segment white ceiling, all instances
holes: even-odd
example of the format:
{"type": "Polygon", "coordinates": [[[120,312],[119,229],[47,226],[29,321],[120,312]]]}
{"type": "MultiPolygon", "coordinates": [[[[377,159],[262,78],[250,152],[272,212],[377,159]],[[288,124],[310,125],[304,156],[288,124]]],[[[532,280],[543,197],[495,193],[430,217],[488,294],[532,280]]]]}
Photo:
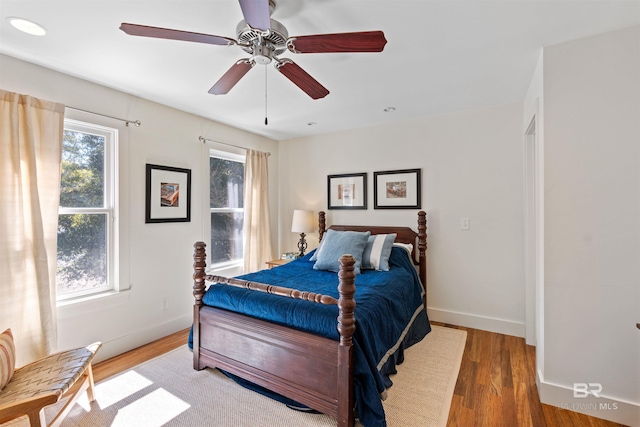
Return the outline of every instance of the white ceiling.
{"type": "Polygon", "coordinates": [[[132,1],[100,0],[0,0],[0,52],[242,129],[279,140],[450,112],[516,102],[524,99],[542,47],[621,28],[640,24],[640,0],[474,0],[470,1],[390,0],[280,0],[272,17],[286,26],[290,36],[342,32],[383,30],[388,41],[383,53],[281,54],[292,59],[331,92],[325,99],[313,100],[272,67],[256,65],[227,95],[210,95],[207,91],[237,60],[248,56],[239,48],[130,36],[118,29],[122,22],[178,29],[236,38],[235,28],[243,17],[237,0],[136,0],[132,1]],[[49,30],[45,37],[30,36],[15,30],[6,20],[10,15],[34,20],[49,30]],[[267,103],[269,124],[265,127],[265,67],[268,89],[267,103]],[[383,113],[386,106],[395,106],[396,112],[383,113]]]}

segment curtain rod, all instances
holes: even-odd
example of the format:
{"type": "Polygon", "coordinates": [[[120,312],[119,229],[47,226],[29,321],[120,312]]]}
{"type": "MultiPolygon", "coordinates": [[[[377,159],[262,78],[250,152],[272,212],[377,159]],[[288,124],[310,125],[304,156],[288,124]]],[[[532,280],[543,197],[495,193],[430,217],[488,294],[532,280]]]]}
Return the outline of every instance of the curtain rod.
{"type": "Polygon", "coordinates": [[[65,108],[96,115],[113,119],[125,122],[126,126],[129,126],[130,123],[134,124],[137,128],[141,126],[141,124],[140,120],[131,120],[123,119],[103,114],[93,112],[73,107],[67,106],[65,108]]]}
{"type": "MultiPolygon", "coordinates": [[[[231,144],[213,140],[205,138],[206,137],[200,136],[198,138],[202,143],[211,142],[229,146],[236,148],[245,149],[245,150],[248,148],[231,144]]],[[[271,154],[270,152],[266,152],[266,153],[269,157],[271,154]]]]}

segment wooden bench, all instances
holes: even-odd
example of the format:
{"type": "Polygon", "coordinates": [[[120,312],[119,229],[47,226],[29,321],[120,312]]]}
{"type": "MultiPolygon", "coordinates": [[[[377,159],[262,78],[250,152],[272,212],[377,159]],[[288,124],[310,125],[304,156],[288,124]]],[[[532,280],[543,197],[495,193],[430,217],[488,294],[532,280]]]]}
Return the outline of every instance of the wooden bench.
{"type": "Polygon", "coordinates": [[[97,350],[101,347],[101,343],[95,343],[89,346],[57,353],[31,363],[15,370],[12,379],[0,392],[0,424],[24,415],[28,416],[31,427],[38,427],[43,426],[54,427],[59,426],[65,417],[82,394],[86,389],[89,401],[95,401],[94,386],[91,364],[97,350]],[[46,422],[44,412],[45,407],[58,402],[68,390],[78,382],[79,386],[74,389],[69,400],[48,425],[46,422]]]}

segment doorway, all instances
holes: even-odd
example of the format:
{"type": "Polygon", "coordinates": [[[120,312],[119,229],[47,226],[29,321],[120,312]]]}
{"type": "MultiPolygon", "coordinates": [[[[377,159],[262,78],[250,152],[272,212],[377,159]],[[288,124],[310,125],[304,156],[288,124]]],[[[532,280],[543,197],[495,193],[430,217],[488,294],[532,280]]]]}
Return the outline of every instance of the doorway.
{"type": "Polygon", "coordinates": [[[540,313],[541,305],[538,272],[540,259],[538,255],[539,247],[539,221],[540,209],[539,205],[538,162],[536,156],[537,151],[536,132],[536,117],[534,116],[525,132],[524,139],[524,259],[525,293],[525,338],[527,344],[536,346],[540,341],[539,326],[542,319],[540,313]]]}

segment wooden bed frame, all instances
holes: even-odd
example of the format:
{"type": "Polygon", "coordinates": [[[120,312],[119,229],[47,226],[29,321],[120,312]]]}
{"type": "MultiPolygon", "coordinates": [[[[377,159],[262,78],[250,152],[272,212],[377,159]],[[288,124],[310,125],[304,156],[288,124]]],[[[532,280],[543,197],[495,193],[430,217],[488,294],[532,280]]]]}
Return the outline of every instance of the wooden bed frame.
{"type": "MultiPolygon", "coordinates": [[[[355,289],[354,258],[350,255],[343,255],[340,259],[339,284],[339,298],[271,285],[205,274],[206,260],[205,243],[197,242],[194,246],[194,286],[193,357],[194,369],[218,368],[273,391],[337,419],[338,426],[350,427],[354,425],[354,401],[352,350],[352,337],[355,330],[355,289]],[[298,298],[322,304],[337,304],[339,311],[336,327],[341,338],[337,341],[228,311],[203,305],[206,282],[222,283],[293,298],[298,298]]],[[[418,233],[407,227],[359,226],[330,226],[335,231],[369,231],[373,234],[397,233],[396,242],[413,244],[412,260],[418,267],[419,275],[425,289],[425,309],[426,305],[426,213],[421,210],[418,214],[418,233]]],[[[319,235],[321,240],[325,230],[325,213],[319,212],[319,235]]]]}

